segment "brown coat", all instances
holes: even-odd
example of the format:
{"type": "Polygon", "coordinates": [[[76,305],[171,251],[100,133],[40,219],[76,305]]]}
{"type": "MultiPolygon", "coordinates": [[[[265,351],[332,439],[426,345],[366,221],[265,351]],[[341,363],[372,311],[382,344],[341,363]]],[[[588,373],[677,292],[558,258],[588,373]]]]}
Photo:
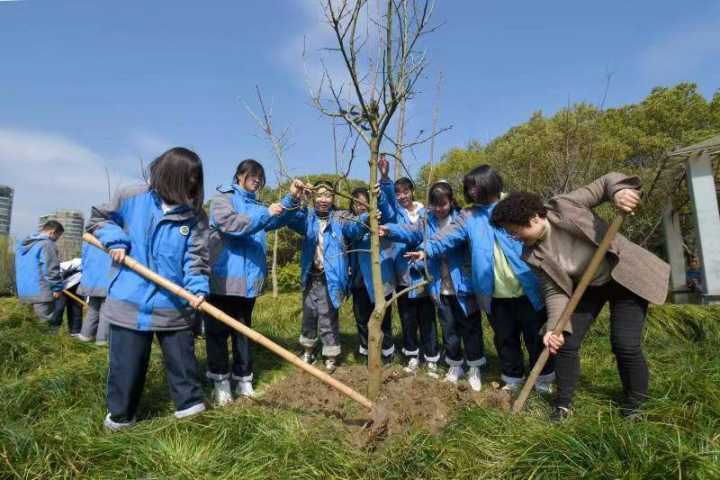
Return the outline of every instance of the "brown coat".
{"type": "MultiPolygon", "coordinates": [[[[611,201],[615,193],[626,188],[640,189],[641,183],[638,177],[613,172],[605,175],[590,184],[566,194],[553,197],[547,204],[548,211],[547,218],[553,228],[561,229],[575,236],[582,236],[598,246],[609,226],[607,222],[593,212],[592,208],[606,201],[611,201]]],[[[670,268],[668,264],[650,252],[629,240],[621,234],[617,234],[611,244],[606,257],[611,266],[611,277],[618,283],[642,298],[653,304],[664,304],[668,291],[670,268]]],[[[567,295],[571,297],[574,287],[572,279],[560,266],[556,259],[546,256],[536,247],[528,247],[524,253],[524,258],[529,265],[542,271],[567,295]]]]}

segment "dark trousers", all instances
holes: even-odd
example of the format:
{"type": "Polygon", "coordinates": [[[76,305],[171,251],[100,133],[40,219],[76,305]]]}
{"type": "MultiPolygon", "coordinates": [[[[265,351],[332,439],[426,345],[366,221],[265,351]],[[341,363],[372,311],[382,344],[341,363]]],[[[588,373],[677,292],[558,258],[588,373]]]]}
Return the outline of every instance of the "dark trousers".
{"type": "MultiPolygon", "coordinates": [[[[358,332],[359,340],[359,353],[366,356],[368,352],[368,324],[375,304],[371,303],[369,295],[365,287],[360,287],[356,288],[352,288],[353,310],[358,332]]],[[[381,326],[383,334],[382,348],[384,357],[392,355],[394,351],[394,347],[392,335],[392,307],[387,307],[381,326]]]]}
{"type": "Polygon", "coordinates": [[[557,391],[556,405],[568,407],[572,400],[580,374],[580,365],[579,354],[580,346],[587,332],[606,302],[610,304],[610,339],[613,352],[615,356],[624,394],[623,408],[633,409],[639,406],[647,394],[649,379],[649,370],[642,351],[641,343],[647,308],[647,302],[614,281],[610,281],[606,284],[598,287],[588,287],[572,317],[573,334],[564,333],[565,342],[558,352],[556,361],[557,391]]]}
{"type": "MultiPolygon", "coordinates": [[[[507,383],[521,383],[527,372],[532,369],[544,347],[540,330],[546,322],[546,313],[544,309],[540,312],[536,311],[527,297],[523,296],[515,298],[492,298],[490,322],[494,332],[494,342],[500,362],[502,379],[507,383]],[[522,345],[523,341],[528,353],[529,360],[527,370],[525,366],[522,345]]],[[[544,378],[550,381],[554,370],[554,359],[550,358],[541,373],[544,378]]]]}
{"type": "MultiPolygon", "coordinates": [[[[79,334],[82,327],[82,320],[83,306],[74,299],[67,297],[65,300],[65,307],[68,323],[68,329],[70,334],[79,334]]],[[[76,286],[66,289],[77,296],[77,289],[79,285],[74,285],[76,286]]]]}
{"type": "Polygon", "coordinates": [[[107,405],[112,420],[118,422],[127,422],[134,419],[144,386],[149,362],[153,337],[157,336],[162,351],[167,381],[177,412],[203,403],[204,395],[198,380],[197,363],[194,350],[194,338],[191,329],[172,331],[137,331],[110,324],[109,347],[109,369],[107,381],[107,405]]]}
{"type": "Polygon", "coordinates": [[[463,364],[463,344],[468,367],[479,367],[485,363],[483,337],[480,310],[466,315],[455,295],[441,295],[438,307],[438,313],[443,326],[443,340],[445,351],[445,361],[450,366],[458,366],[463,364]]]}
{"type": "Polygon", "coordinates": [[[398,307],[401,324],[403,340],[403,354],[409,357],[418,357],[421,349],[426,361],[438,362],[439,358],[439,348],[437,340],[437,332],[435,307],[429,295],[411,299],[406,292],[398,298],[398,307]],[[418,342],[418,333],[419,331],[420,342],[418,342]]]}
{"type": "MultiPolygon", "coordinates": [[[[237,332],[221,322],[210,316],[205,316],[205,334],[208,370],[208,377],[218,381],[227,377],[230,373],[228,343],[228,337],[231,341],[233,357],[232,373],[236,380],[242,379],[248,381],[252,379],[252,356],[251,343],[247,337],[237,332]]],[[[216,295],[210,295],[208,301],[229,315],[250,328],[255,299],[236,296],[216,295]]]]}

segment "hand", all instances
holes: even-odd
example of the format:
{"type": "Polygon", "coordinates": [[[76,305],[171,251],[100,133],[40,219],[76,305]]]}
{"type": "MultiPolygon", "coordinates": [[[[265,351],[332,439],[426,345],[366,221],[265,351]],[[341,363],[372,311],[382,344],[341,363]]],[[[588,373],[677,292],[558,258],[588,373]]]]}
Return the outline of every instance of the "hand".
{"type": "Polygon", "coordinates": [[[62,295],[62,293],[60,292],[54,292],[53,291],[52,296],[55,299],[59,299],[62,295]]]}
{"type": "Polygon", "coordinates": [[[123,248],[114,248],[116,249],[111,249],[110,248],[109,253],[114,263],[122,264],[126,256],[126,250],[123,248]]]}
{"type": "Polygon", "coordinates": [[[281,214],[283,211],[283,206],[279,203],[274,203],[268,206],[268,212],[270,216],[275,216],[281,214]]]}
{"type": "Polygon", "coordinates": [[[290,193],[296,200],[300,199],[305,189],[305,184],[301,180],[297,179],[293,179],[290,186],[290,193]]]}
{"type": "Polygon", "coordinates": [[[552,331],[546,333],[543,338],[543,343],[549,350],[551,354],[555,355],[564,343],[564,335],[561,333],[557,335],[552,331]]]}
{"type": "Polygon", "coordinates": [[[402,256],[405,258],[412,261],[420,261],[425,260],[426,256],[425,252],[423,251],[418,251],[414,252],[407,252],[402,256]]]}
{"type": "Polygon", "coordinates": [[[382,180],[387,180],[389,177],[389,163],[386,158],[384,154],[381,154],[378,159],[378,169],[382,180]]]}
{"type": "Polygon", "coordinates": [[[379,225],[378,228],[378,236],[382,238],[383,237],[385,237],[388,233],[389,232],[388,228],[383,225],[379,225]]]}
{"type": "Polygon", "coordinates": [[[633,214],[633,212],[640,203],[640,196],[637,190],[627,188],[629,189],[623,189],[616,192],[613,198],[615,206],[619,209],[628,213],[633,214]]]}
{"type": "Polygon", "coordinates": [[[200,296],[196,296],[194,300],[190,301],[190,305],[193,309],[197,310],[200,306],[205,300],[205,297],[202,295],[198,295],[200,296]]]}
{"type": "Polygon", "coordinates": [[[381,188],[379,183],[376,183],[373,187],[372,189],[373,193],[376,197],[379,197],[380,193],[380,188],[381,188]]]}

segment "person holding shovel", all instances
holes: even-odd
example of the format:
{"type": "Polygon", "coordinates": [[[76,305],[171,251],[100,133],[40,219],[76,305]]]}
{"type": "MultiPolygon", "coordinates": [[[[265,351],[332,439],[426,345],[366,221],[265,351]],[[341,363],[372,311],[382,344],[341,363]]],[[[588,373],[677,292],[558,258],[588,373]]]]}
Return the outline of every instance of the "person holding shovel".
{"type": "Polygon", "coordinates": [[[611,243],[608,251],[579,302],[565,331],[556,335],[552,331],[608,227],[607,223],[591,209],[609,200],[621,211],[632,213],[640,203],[640,181],[638,177],[613,172],[605,175],[590,184],[569,193],[553,197],[546,205],[537,194],[526,192],[513,193],[496,205],[491,222],[502,227],[526,245],[523,256],[538,274],[548,310],[548,318],[543,339],[551,354],[556,355],[557,392],[550,420],[559,421],[568,416],[580,373],[579,349],[583,339],[605,304],[610,304],[610,339],[623,389],[621,414],[635,418],[648,390],[649,370],[642,351],[641,342],[648,303],[663,304],[667,295],[670,266],[648,251],[618,234],[611,243]]]}
{"type": "Polygon", "coordinates": [[[163,355],[167,380],[176,409],[175,418],[182,418],[205,411],[204,396],[198,377],[193,335],[194,309],[198,308],[209,291],[207,235],[207,220],[203,210],[203,166],[197,154],[181,146],[166,151],[149,165],[149,183],[120,189],[109,204],[93,208],[87,230],[105,246],[116,265],[100,315],[110,324],[109,345],[109,368],[107,380],[107,414],[103,425],[112,432],[134,424],[146,377],[153,340],[157,336],[163,355]],[[136,261],[195,295],[194,300],[189,302],[160,287],[122,264],[126,255],[131,255],[136,261]]]}

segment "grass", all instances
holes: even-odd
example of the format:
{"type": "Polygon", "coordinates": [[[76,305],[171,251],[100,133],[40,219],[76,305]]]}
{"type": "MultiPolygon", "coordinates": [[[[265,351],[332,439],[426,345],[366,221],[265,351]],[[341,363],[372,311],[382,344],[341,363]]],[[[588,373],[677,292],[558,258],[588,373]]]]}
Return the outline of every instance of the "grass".
{"type": "MultiPolygon", "coordinates": [[[[629,422],[619,417],[614,401],[620,396],[620,384],[609,345],[606,316],[594,325],[583,348],[583,373],[574,416],[560,426],[547,423],[548,406],[544,400],[532,396],[525,414],[516,417],[475,407],[462,410],[438,437],[419,430],[391,437],[375,451],[355,449],[347,431],[334,418],[300,416],[298,412],[262,406],[232,406],[183,421],[175,420],[156,347],[141,408],[142,421],[134,429],[111,435],[102,431],[107,350],[73,341],[66,335],[54,336],[33,321],[31,311],[12,298],[0,299],[0,478],[246,478],[373,478],[382,479],[429,478],[659,478],[720,479],[720,308],[669,305],[650,309],[645,345],[651,368],[651,397],[644,422],[629,422]]],[[[261,297],[256,308],[255,327],[283,345],[295,349],[300,319],[300,302],[297,294],[287,294],[276,300],[261,297]]],[[[258,347],[255,356],[259,391],[288,374],[292,368],[258,347]]],[[[354,326],[349,308],[344,308],[341,317],[344,346],[354,347],[354,326]]],[[[485,373],[486,382],[499,377],[491,333],[486,330],[486,351],[491,362],[485,373]]],[[[204,349],[200,341],[197,353],[204,369],[204,349]]]]}

